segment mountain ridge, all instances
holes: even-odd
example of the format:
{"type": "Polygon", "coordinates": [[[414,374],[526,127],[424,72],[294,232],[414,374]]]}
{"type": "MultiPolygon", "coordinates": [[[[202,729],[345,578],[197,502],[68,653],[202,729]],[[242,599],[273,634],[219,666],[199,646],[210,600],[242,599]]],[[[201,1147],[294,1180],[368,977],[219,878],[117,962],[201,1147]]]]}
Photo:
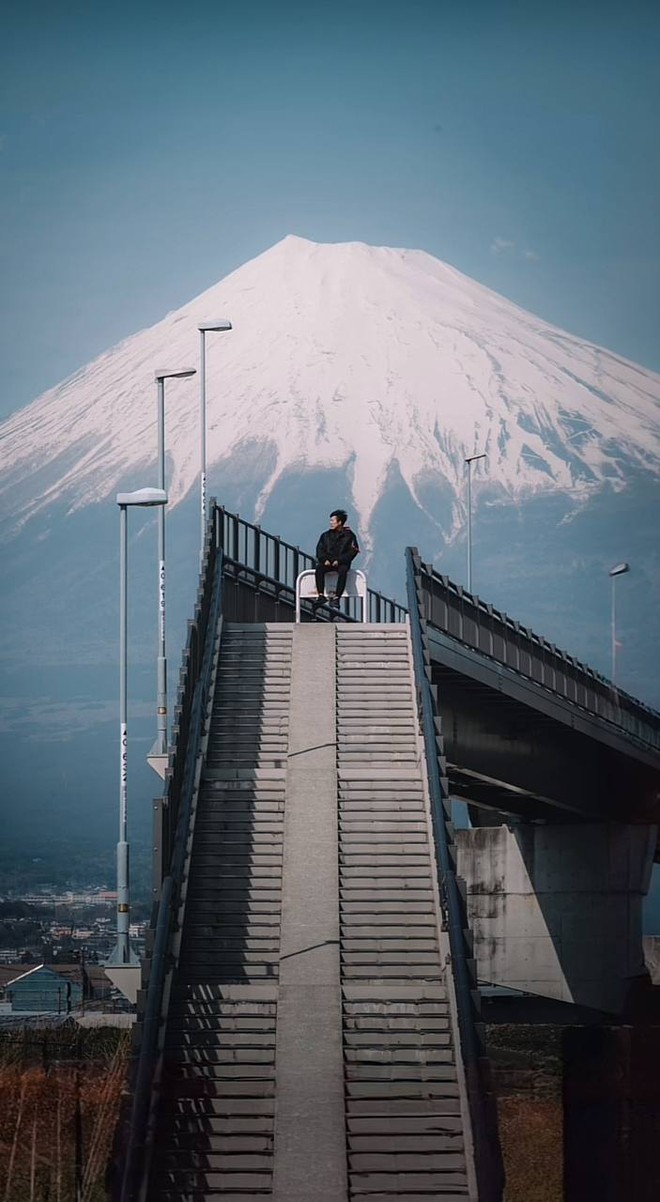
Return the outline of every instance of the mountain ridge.
{"type": "MultiPolygon", "coordinates": [[[[352,243],[318,244],[292,234],[148,328],[126,338],[0,425],[0,503],[7,535],[55,502],[64,502],[69,513],[111,497],[121,478],[153,475],[156,433],[154,368],[197,363],[197,322],[225,314],[233,321],[232,333],[207,336],[207,449],[209,466],[221,467],[254,439],[273,452],[254,509],[258,519],[279,482],[291,471],[341,470],[346,476],[366,543],[370,545],[372,517],[395,464],[416,504],[424,510],[419,483],[430,477],[445,480],[454,496],[449,513],[429,515],[443,538],[452,539],[464,523],[463,472],[465,455],[486,452],[488,486],[515,500],[554,489],[583,501],[605,485],[624,488],[628,470],[660,471],[660,376],[550,325],[423,251],[352,243]],[[26,472],[36,472],[44,486],[35,492],[24,488],[26,472]]],[[[174,507],[194,490],[199,467],[198,382],[167,381],[166,442],[170,463],[169,494],[174,507]]]]}

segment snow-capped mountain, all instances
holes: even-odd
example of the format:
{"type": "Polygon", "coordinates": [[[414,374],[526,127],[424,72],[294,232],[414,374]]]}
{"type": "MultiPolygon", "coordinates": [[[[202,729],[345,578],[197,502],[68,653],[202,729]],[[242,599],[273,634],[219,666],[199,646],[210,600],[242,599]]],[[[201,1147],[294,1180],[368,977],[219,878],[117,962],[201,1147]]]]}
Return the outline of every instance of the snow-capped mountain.
{"type": "MultiPolygon", "coordinates": [[[[484,452],[488,458],[473,466],[473,587],[486,599],[606,674],[610,670],[610,566],[623,558],[632,564],[618,591],[618,684],[648,702],[660,705],[660,546],[660,377],[534,317],[424,252],[351,244],[321,245],[290,236],[154,326],[125,340],[0,425],[0,531],[2,578],[0,758],[11,814],[14,847],[43,857],[63,830],[112,852],[116,797],[118,526],[114,492],[156,483],[157,410],[154,371],[200,365],[198,323],[227,316],[234,330],[206,336],[209,494],[291,542],[311,550],[331,508],[344,504],[358,528],[371,585],[403,599],[403,548],[410,543],[456,581],[465,581],[465,457],[484,452]]],[[[171,689],[198,585],[199,377],[166,383],[168,624],[171,689]]],[[[155,518],[142,510],[130,515],[129,779],[134,817],[147,847],[154,781],[143,761],[155,735],[157,569],[155,518]]]]}
{"type": "MultiPolygon", "coordinates": [[[[513,498],[562,492],[584,499],[605,484],[620,488],[636,470],[660,474],[660,377],[545,323],[424,252],[373,247],[358,243],[322,245],[289,236],[156,325],[129,338],[7,420],[0,429],[0,512],[5,533],[15,533],[27,520],[56,503],[71,512],[112,496],[120,478],[153,476],[156,423],[154,368],[197,365],[200,321],[227,315],[235,326],[231,333],[207,336],[208,462],[229,465],[258,444],[263,451],[255,514],[259,519],[279,484],[293,473],[333,469],[343,472],[366,544],[372,542],[373,515],[395,468],[415,501],[447,539],[463,524],[464,458],[479,451],[488,454],[486,476],[496,491],[513,498]],[[423,485],[431,480],[448,485],[454,501],[439,514],[425,502],[423,485]]],[[[170,500],[176,506],[197,486],[199,465],[198,382],[194,380],[167,382],[167,440],[170,500]]]]}

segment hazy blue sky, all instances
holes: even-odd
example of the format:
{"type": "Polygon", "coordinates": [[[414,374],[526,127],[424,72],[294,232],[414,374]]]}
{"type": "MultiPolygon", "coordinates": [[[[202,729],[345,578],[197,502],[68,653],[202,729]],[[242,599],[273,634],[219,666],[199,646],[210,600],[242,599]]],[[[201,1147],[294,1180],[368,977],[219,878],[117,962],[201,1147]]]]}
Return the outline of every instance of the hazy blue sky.
{"type": "Polygon", "coordinates": [[[0,41],[0,141],[1,415],[24,404],[127,334],[146,327],[291,231],[319,241],[350,240],[423,248],[551,321],[659,370],[660,252],[659,193],[660,5],[639,0],[522,3],[427,0],[304,0],[170,3],[14,2],[5,8],[0,41]]]}

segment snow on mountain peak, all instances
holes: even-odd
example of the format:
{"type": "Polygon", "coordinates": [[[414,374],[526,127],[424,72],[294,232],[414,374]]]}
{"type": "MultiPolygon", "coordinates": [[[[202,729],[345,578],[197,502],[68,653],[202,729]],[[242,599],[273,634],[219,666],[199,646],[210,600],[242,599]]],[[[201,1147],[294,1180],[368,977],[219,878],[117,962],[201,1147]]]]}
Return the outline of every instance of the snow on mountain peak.
{"type": "MultiPolygon", "coordinates": [[[[423,251],[375,247],[363,243],[319,244],[290,235],[149,329],[134,334],[8,419],[0,429],[0,506],[14,527],[57,500],[74,509],[112,497],[119,480],[141,471],[144,483],[154,483],[156,450],[155,368],[164,362],[174,368],[198,362],[198,323],[223,316],[232,320],[233,332],[207,335],[207,459],[211,468],[256,439],[273,449],[270,474],[263,484],[258,506],[261,512],[279,480],[292,470],[346,469],[360,526],[368,534],[371,516],[395,464],[418,503],[421,482],[441,478],[450,483],[460,510],[465,456],[486,451],[488,480],[512,497],[553,489],[587,494],[606,483],[621,487],[632,467],[660,472],[660,376],[547,324],[423,251]],[[14,487],[29,474],[39,483],[32,491],[14,487]]],[[[176,505],[197,483],[199,467],[198,379],[166,381],[166,433],[170,500],[176,505]]]]}

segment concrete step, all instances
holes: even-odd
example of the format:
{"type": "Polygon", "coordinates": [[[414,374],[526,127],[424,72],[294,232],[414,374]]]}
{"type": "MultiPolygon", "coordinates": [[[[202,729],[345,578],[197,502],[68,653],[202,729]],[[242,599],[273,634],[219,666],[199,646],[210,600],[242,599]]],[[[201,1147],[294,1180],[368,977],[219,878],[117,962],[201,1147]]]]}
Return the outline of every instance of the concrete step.
{"type": "Polygon", "coordinates": [[[181,964],[188,963],[194,960],[212,967],[220,958],[223,964],[239,961],[249,964],[254,963],[277,963],[279,959],[279,937],[271,941],[226,941],[210,939],[192,939],[182,951],[181,964]]]}
{"type": "Polygon", "coordinates": [[[279,905],[281,896],[281,889],[272,883],[268,883],[264,886],[242,883],[227,882],[226,884],[219,883],[215,886],[206,884],[197,889],[194,884],[189,887],[188,900],[217,905],[217,912],[221,912],[222,903],[236,902],[240,901],[246,905],[259,902],[268,904],[272,908],[275,904],[279,905]]]}
{"type": "Polygon", "coordinates": [[[462,1124],[460,1118],[441,1111],[425,1112],[415,1115],[406,1115],[396,1116],[385,1113],[368,1116],[350,1115],[347,1120],[347,1130],[351,1139],[357,1144],[364,1139],[393,1139],[400,1141],[411,1138],[447,1139],[452,1141],[461,1131],[462,1124]]]}
{"type": "Polygon", "coordinates": [[[379,1076],[366,1078],[359,1074],[346,1080],[346,1094],[348,1099],[357,1099],[374,1101],[387,1098],[399,1100],[403,1099],[428,1100],[442,1098],[459,1098],[459,1085],[454,1079],[430,1078],[389,1077],[387,1073],[379,1076]]]}
{"type": "Polygon", "coordinates": [[[171,1139],[181,1140],[188,1138],[199,1141],[200,1136],[208,1136],[215,1139],[252,1137],[256,1139],[268,1139],[272,1134],[274,1123],[271,1115],[218,1115],[212,1112],[192,1115],[180,1114],[173,1117],[167,1127],[167,1142],[171,1139]]]}
{"type": "MultiPolygon", "coordinates": [[[[348,857],[361,857],[375,854],[382,858],[388,854],[406,856],[410,854],[424,854],[428,860],[428,846],[426,832],[421,822],[411,824],[414,829],[409,825],[397,823],[389,830],[378,829],[373,831],[370,838],[366,842],[369,830],[353,830],[347,823],[342,823],[342,846],[348,863],[348,857]]],[[[368,824],[362,823],[363,828],[368,824]]]]}
{"type": "Polygon", "coordinates": [[[200,1201],[214,1195],[221,1195],[224,1202],[232,1198],[246,1202],[246,1192],[263,1194],[266,1190],[270,1190],[271,1173],[241,1172],[232,1173],[177,1170],[156,1170],[152,1173],[151,1196],[164,1202],[174,1199],[184,1202],[189,1198],[199,1197],[200,1201]]]}
{"type": "Polygon", "coordinates": [[[281,782],[284,787],[286,777],[286,768],[234,768],[230,767],[224,768],[217,767],[212,770],[205,770],[204,774],[205,780],[222,781],[238,781],[266,783],[281,782]]]}
{"type": "Polygon", "coordinates": [[[221,850],[203,844],[197,851],[193,852],[192,863],[198,878],[203,878],[206,872],[210,871],[218,875],[245,876],[252,871],[257,875],[281,876],[282,867],[282,854],[240,848],[235,851],[223,843],[221,850]]]}
{"type": "Polygon", "coordinates": [[[230,939],[266,939],[270,940],[276,937],[279,930],[279,917],[275,915],[266,918],[243,922],[218,919],[210,921],[198,921],[189,938],[196,939],[219,936],[230,939]]]}
{"type": "Polygon", "coordinates": [[[181,955],[181,964],[199,960],[203,965],[205,956],[208,966],[218,962],[227,963],[240,959],[246,962],[253,960],[279,958],[279,928],[274,928],[275,933],[272,939],[230,939],[219,936],[189,938],[185,949],[181,955]]]}
{"type": "MultiPolygon", "coordinates": [[[[224,1152],[201,1152],[191,1149],[187,1161],[186,1172],[201,1172],[206,1175],[215,1172],[226,1172],[230,1174],[272,1171],[272,1150],[268,1146],[258,1151],[228,1149],[224,1152]]],[[[168,1170],[178,1171],[179,1158],[176,1152],[166,1152],[159,1156],[159,1173],[168,1170]]]]}
{"type": "Polygon", "coordinates": [[[348,896],[340,898],[340,911],[342,918],[342,922],[350,921],[352,916],[359,915],[361,921],[376,922],[380,920],[389,922],[394,921],[393,916],[400,915],[395,921],[413,921],[415,915],[421,915],[425,921],[429,922],[429,916],[432,912],[429,908],[428,900],[419,901],[407,895],[396,899],[388,898],[387,894],[379,894],[374,898],[369,898],[367,902],[351,897],[351,890],[347,890],[348,896]]]}
{"type": "Polygon", "coordinates": [[[344,864],[340,864],[340,885],[341,889],[360,888],[383,888],[389,885],[394,889],[409,887],[414,888],[425,888],[432,878],[428,858],[422,863],[409,865],[403,870],[399,864],[388,865],[384,864],[375,864],[369,867],[348,867],[344,864]]]}
{"type": "Polygon", "coordinates": [[[340,757],[338,772],[339,781],[348,783],[353,782],[368,781],[372,785],[378,786],[379,783],[390,784],[394,781],[401,782],[402,789],[407,785],[418,790],[421,788],[420,775],[406,766],[395,763],[379,762],[371,762],[363,767],[356,765],[342,763],[344,757],[340,757]]]}
{"type": "Polygon", "coordinates": [[[202,779],[198,809],[198,813],[215,817],[221,816],[233,809],[247,813],[252,813],[256,817],[270,813],[276,813],[283,808],[286,792],[285,784],[279,781],[271,782],[235,781],[206,781],[202,779]]]}
{"type": "Polygon", "coordinates": [[[200,898],[194,902],[189,898],[187,907],[193,920],[207,923],[216,918],[220,919],[225,917],[235,922],[240,920],[251,921],[267,921],[270,917],[279,923],[279,911],[265,893],[260,891],[257,897],[248,900],[244,897],[233,896],[233,893],[226,897],[210,899],[200,898]]]}
{"type": "Polygon", "coordinates": [[[405,811],[416,807],[419,813],[426,815],[427,811],[423,790],[417,782],[398,779],[388,782],[384,781],[372,782],[371,787],[367,779],[362,780],[345,780],[340,782],[338,800],[341,817],[351,817],[356,810],[377,811],[377,815],[386,818],[400,805],[405,811]]]}
{"type": "MultiPolygon", "coordinates": [[[[348,965],[344,963],[342,957],[342,977],[348,983],[366,981],[381,985],[395,984],[400,981],[411,982],[442,980],[442,971],[438,966],[430,965],[417,965],[413,963],[400,964],[360,965],[348,965]]],[[[255,969],[255,976],[258,975],[255,969]]]]}
{"type": "Polygon", "coordinates": [[[437,936],[437,928],[434,915],[427,913],[418,914],[405,911],[398,913],[396,919],[390,914],[375,913],[367,922],[360,913],[345,912],[342,906],[341,917],[342,937],[347,939],[365,937],[385,938],[389,937],[402,938],[409,936],[413,938],[437,936]]]}
{"type": "MultiPolygon", "coordinates": [[[[270,849],[274,851],[281,849],[283,837],[281,824],[270,830],[262,824],[254,830],[249,823],[229,823],[222,819],[214,820],[206,818],[196,823],[195,833],[207,848],[227,848],[232,851],[240,850],[264,852],[270,849]]],[[[410,834],[406,837],[410,841],[410,834]]]]}
{"type": "MultiPolygon", "coordinates": [[[[345,878],[355,878],[362,874],[366,879],[375,875],[388,875],[400,872],[400,876],[407,877],[429,874],[431,870],[428,849],[420,844],[405,845],[402,841],[397,845],[391,844],[379,849],[373,848],[369,851],[354,844],[347,844],[340,856],[340,870],[345,878]]],[[[267,856],[254,853],[257,863],[266,860],[267,856]]]]}
{"type": "Polygon", "coordinates": [[[343,926],[342,933],[342,948],[346,948],[342,955],[357,957],[360,953],[379,954],[387,956],[400,953],[428,953],[438,957],[438,943],[436,937],[422,938],[415,938],[409,929],[402,927],[398,928],[404,935],[385,937],[351,937],[347,928],[343,926]]]}
{"type": "Polygon", "coordinates": [[[270,1076],[275,1057],[275,1045],[260,1048],[250,1047],[229,1047],[224,1044],[215,1044],[192,1045],[175,1043],[167,1043],[167,1064],[175,1063],[184,1068],[188,1066],[209,1066],[209,1073],[227,1073],[232,1077],[255,1077],[270,1076]]]}
{"type": "Polygon", "coordinates": [[[342,749],[341,760],[343,768],[349,769],[353,766],[373,767],[377,769],[388,767],[400,767],[407,765],[416,766],[419,758],[416,749],[405,745],[398,747],[390,745],[365,749],[346,747],[342,749]]]}
{"type": "MultiPolygon", "coordinates": [[[[224,1156],[267,1155],[272,1156],[274,1143],[272,1132],[231,1132],[203,1130],[199,1128],[188,1131],[177,1128],[168,1130],[167,1149],[167,1158],[169,1163],[173,1163],[175,1157],[183,1151],[188,1151],[193,1155],[201,1156],[200,1149],[200,1135],[204,1135],[205,1148],[211,1156],[224,1156]]],[[[165,1167],[165,1157],[160,1158],[160,1167],[165,1167]]],[[[404,1147],[398,1150],[408,1150],[404,1147]]]]}
{"type": "MultiPolygon", "coordinates": [[[[262,1099],[275,1097],[275,1081],[273,1069],[269,1066],[243,1066],[232,1073],[226,1071],[232,1066],[212,1065],[182,1065],[165,1063],[163,1069],[161,1091],[164,1100],[175,1099],[210,1099],[220,1101],[224,1099],[262,1099]],[[246,1071],[251,1068],[255,1069],[253,1073],[246,1071]]],[[[226,1113],[240,1113],[239,1107],[228,1106],[226,1113]]],[[[409,1096],[419,1096],[413,1091],[409,1096]]],[[[166,1100],[165,1105],[170,1108],[166,1100]]]]}
{"type": "Polygon", "coordinates": [[[395,842],[401,837],[409,843],[426,842],[427,824],[425,819],[418,819],[401,811],[401,817],[385,815],[374,819],[373,814],[366,813],[362,816],[346,816],[340,811],[339,823],[342,834],[342,839],[346,841],[346,846],[351,846],[356,842],[363,842],[368,835],[373,844],[395,842]]]}
{"type": "Polygon", "coordinates": [[[228,1033],[244,1031],[252,1033],[275,1031],[276,1005],[245,1002],[239,1004],[223,1002],[213,998],[182,997],[176,994],[171,1002],[168,1022],[180,1022],[182,1030],[208,1029],[206,1024],[211,1023],[213,1030],[217,1029],[228,1033]],[[205,1024],[202,1028],[194,1024],[205,1024]]]}
{"type": "Polygon", "coordinates": [[[441,1040],[441,1046],[451,1046],[451,1036],[449,1011],[447,1006],[445,1015],[432,1017],[426,1016],[415,1018],[411,1016],[396,1019],[392,1018],[387,1020],[387,1025],[377,1025],[377,1017],[345,1017],[345,1032],[346,1047],[353,1046],[352,1039],[360,1035],[366,1042],[362,1046],[376,1047],[385,1046],[390,1036],[395,1040],[407,1038],[413,1041],[413,1046],[418,1046],[436,1039],[441,1040]]]}
{"type": "Polygon", "coordinates": [[[442,972],[437,947],[428,952],[418,951],[413,948],[409,951],[399,951],[394,948],[390,951],[385,948],[378,948],[374,951],[349,952],[341,951],[341,967],[347,980],[351,977],[380,977],[384,976],[396,978],[416,977],[441,978],[442,972]]]}
{"type": "Polygon", "coordinates": [[[348,787],[340,791],[339,804],[340,822],[357,821],[368,822],[371,815],[383,822],[408,822],[418,823],[427,819],[422,790],[386,790],[384,797],[382,791],[373,792],[365,788],[356,789],[348,787]]]}
{"type": "MultiPolygon", "coordinates": [[[[274,1023],[271,1031],[255,1030],[227,1031],[221,1027],[189,1030],[187,1025],[171,1029],[168,1022],[166,1041],[166,1048],[199,1048],[232,1050],[275,1050],[275,1036],[274,1023]]],[[[394,1038],[412,1037],[411,1033],[404,1033],[398,1037],[396,1033],[392,1033],[394,1038]]]]}
{"type": "Polygon", "coordinates": [[[419,1095],[415,1097],[364,1097],[354,1096],[347,1098],[346,1106],[347,1124],[360,1119],[372,1121],[383,1121],[387,1119],[394,1121],[402,1120],[417,1121],[428,1119],[438,1120],[453,1119],[462,1125],[458,1086],[452,1089],[448,1084],[446,1094],[434,1097],[426,1097],[419,1095]]]}

